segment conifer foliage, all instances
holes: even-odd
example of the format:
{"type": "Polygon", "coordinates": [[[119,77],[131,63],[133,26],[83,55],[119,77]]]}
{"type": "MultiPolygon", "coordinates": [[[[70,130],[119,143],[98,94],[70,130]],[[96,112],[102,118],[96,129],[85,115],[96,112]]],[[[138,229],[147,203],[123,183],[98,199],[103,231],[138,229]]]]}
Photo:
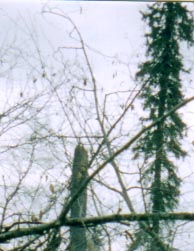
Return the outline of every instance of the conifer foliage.
{"type": "MultiPolygon", "coordinates": [[[[186,71],[183,64],[183,58],[180,51],[180,43],[184,41],[190,46],[193,45],[193,19],[191,14],[182,3],[156,3],[148,7],[148,11],[143,13],[143,20],[146,21],[149,30],[146,34],[147,57],[147,61],[139,66],[139,70],[136,75],[137,80],[141,85],[145,85],[141,95],[143,102],[143,108],[146,115],[142,118],[142,123],[153,122],[159,118],[183,100],[182,86],[180,74],[186,71]]],[[[185,125],[178,112],[174,112],[167,119],[160,122],[153,128],[145,133],[133,149],[135,154],[135,158],[143,157],[145,165],[142,170],[141,183],[145,189],[147,206],[146,210],[153,213],[158,213],[171,212],[177,205],[180,191],[179,191],[181,180],[177,174],[177,167],[173,162],[174,159],[183,157],[187,154],[180,145],[180,141],[183,137],[183,132],[185,125]]],[[[143,235],[141,230],[141,237],[132,250],[137,250],[140,244],[146,250],[161,250],[149,236],[143,235]]],[[[164,226],[157,218],[150,222],[150,227],[163,241],[164,226]]]]}

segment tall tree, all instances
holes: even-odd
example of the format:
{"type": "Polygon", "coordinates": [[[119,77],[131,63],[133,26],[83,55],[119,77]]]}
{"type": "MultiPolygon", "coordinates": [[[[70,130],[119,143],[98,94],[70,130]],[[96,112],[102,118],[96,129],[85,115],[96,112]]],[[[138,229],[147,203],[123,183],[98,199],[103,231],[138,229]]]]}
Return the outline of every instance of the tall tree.
{"type": "MultiPolygon", "coordinates": [[[[145,125],[148,121],[154,122],[183,100],[183,95],[181,87],[181,72],[185,71],[180,50],[180,42],[183,41],[191,45],[193,44],[193,30],[194,26],[191,14],[181,3],[157,3],[148,7],[148,11],[143,14],[143,19],[148,23],[149,31],[146,35],[147,56],[148,60],[139,66],[139,70],[136,75],[138,81],[145,86],[140,97],[143,101],[143,108],[146,115],[141,119],[145,125]]],[[[184,157],[187,153],[180,147],[180,141],[183,137],[183,132],[185,125],[177,111],[173,113],[165,120],[160,121],[155,127],[145,133],[138,141],[134,149],[136,159],[143,155],[146,165],[142,171],[141,181],[142,185],[148,192],[146,193],[148,205],[146,209],[148,212],[157,213],[171,212],[177,206],[179,195],[179,189],[181,180],[177,175],[177,167],[173,162],[174,158],[184,157]]],[[[139,244],[143,246],[145,250],[161,250],[153,239],[145,235],[140,231],[137,235],[139,244]],[[140,232],[142,241],[139,241],[140,236],[140,232]]],[[[164,227],[157,217],[150,222],[150,229],[162,239],[164,232],[164,227]]],[[[133,245],[130,250],[136,250],[138,245],[133,245]]]]}

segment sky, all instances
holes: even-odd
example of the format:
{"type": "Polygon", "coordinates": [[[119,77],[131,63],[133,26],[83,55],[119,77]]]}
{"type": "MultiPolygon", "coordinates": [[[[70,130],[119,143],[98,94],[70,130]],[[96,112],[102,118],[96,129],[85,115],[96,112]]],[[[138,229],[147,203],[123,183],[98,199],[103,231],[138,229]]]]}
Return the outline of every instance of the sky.
{"type": "Polygon", "coordinates": [[[64,13],[70,16],[80,30],[86,44],[94,50],[89,50],[91,62],[95,69],[95,72],[99,79],[99,82],[108,82],[112,81],[112,67],[111,62],[115,56],[123,64],[120,70],[120,75],[117,73],[117,81],[120,76],[120,82],[127,80],[127,75],[124,80],[124,74],[128,75],[129,71],[133,75],[136,70],[139,57],[144,54],[143,46],[145,42],[143,39],[143,33],[144,25],[141,20],[140,9],[144,10],[146,3],[106,2],[75,2],[47,1],[34,3],[22,1],[16,4],[4,2],[0,4],[0,12],[2,13],[0,19],[2,25],[0,29],[2,35],[0,39],[2,42],[9,38],[11,43],[17,33],[17,43],[21,46],[27,41],[26,32],[30,25],[41,34],[36,38],[43,50],[50,51],[47,41],[49,40],[54,48],[66,46],[70,42],[66,39],[64,42],[64,34],[68,23],[63,20],[53,15],[47,14],[41,15],[41,8],[47,9],[51,8],[55,10],[59,9],[63,9],[64,13]],[[107,55],[106,61],[102,54],[107,55]],[[127,67],[123,66],[127,63],[127,67]],[[107,70],[103,71],[105,67],[107,70]]]}

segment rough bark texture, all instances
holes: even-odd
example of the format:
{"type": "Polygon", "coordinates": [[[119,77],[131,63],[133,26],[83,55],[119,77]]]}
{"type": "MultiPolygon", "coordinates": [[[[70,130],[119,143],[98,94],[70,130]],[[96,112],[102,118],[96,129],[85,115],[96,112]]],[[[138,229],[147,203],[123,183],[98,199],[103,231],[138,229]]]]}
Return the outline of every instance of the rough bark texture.
{"type": "MultiPolygon", "coordinates": [[[[75,149],[73,165],[72,173],[71,188],[71,197],[75,194],[86,179],[88,176],[87,169],[88,163],[88,159],[87,152],[84,148],[84,147],[79,144],[75,149]]],[[[86,251],[87,249],[86,229],[83,227],[70,227],[70,251],[86,251]]],[[[85,189],[80,195],[77,200],[73,203],[71,210],[71,217],[74,218],[85,218],[87,209],[87,189],[85,189]]]]}

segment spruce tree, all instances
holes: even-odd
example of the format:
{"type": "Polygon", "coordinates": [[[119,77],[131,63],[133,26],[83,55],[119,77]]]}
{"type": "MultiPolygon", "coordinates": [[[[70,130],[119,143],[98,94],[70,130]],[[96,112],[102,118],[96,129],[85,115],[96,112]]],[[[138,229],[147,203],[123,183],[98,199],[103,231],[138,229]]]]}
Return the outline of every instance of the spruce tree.
{"type": "MultiPolygon", "coordinates": [[[[149,30],[146,34],[146,53],[147,61],[139,66],[139,70],[136,75],[136,79],[141,85],[145,85],[140,97],[143,102],[143,108],[146,115],[141,120],[144,125],[149,122],[153,122],[159,118],[183,100],[182,86],[180,74],[186,71],[183,64],[183,58],[180,51],[180,42],[186,42],[189,46],[193,45],[193,30],[194,28],[192,14],[180,3],[156,3],[148,7],[148,12],[142,13],[143,20],[147,22],[149,30]]],[[[179,191],[181,180],[176,173],[178,168],[173,162],[174,159],[183,157],[187,154],[180,145],[185,125],[178,112],[174,112],[166,119],[160,122],[153,128],[141,137],[133,149],[135,158],[144,158],[146,165],[142,170],[141,182],[146,191],[147,211],[153,213],[160,213],[171,212],[177,207],[180,191],[179,191]]],[[[128,250],[139,250],[140,246],[145,250],[160,251],[162,250],[151,237],[142,230],[140,225],[140,229],[136,236],[136,240],[128,250]]],[[[163,240],[166,229],[157,217],[149,223],[149,228],[163,240]]]]}

